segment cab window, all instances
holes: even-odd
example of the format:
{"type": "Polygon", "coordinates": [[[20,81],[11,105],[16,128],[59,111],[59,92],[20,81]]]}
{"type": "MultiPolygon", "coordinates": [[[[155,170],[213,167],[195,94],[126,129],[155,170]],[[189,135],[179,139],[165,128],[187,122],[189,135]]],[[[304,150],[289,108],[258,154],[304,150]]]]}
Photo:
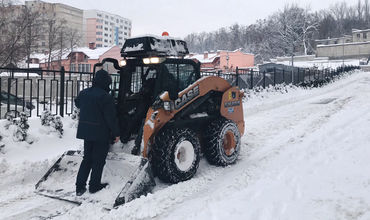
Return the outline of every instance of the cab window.
{"type": "Polygon", "coordinates": [[[187,87],[195,82],[197,78],[195,71],[196,73],[196,71],[194,66],[190,64],[174,64],[168,63],[164,65],[167,67],[167,68],[172,77],[173,78],[177,80],[178,79],[179,80],[178,82],[179,90],[181,91],[187,88],[187,87]]]}

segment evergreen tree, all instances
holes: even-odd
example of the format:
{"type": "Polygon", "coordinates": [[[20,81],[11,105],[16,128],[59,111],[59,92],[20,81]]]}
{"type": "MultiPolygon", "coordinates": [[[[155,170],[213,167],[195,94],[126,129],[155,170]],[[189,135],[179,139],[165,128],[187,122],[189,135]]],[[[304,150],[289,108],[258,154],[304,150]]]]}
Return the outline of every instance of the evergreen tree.
{"type": "Polygon", "coordinates": [[[28,136],[28,131],[29,127],[27,114],[24,112],[22,112],[21,111],[19,120],[16,120],[15,123],[16,127],[17,126],[15,131],[13,135],[16,141],[26,141],[26,140],[28,136]]]}

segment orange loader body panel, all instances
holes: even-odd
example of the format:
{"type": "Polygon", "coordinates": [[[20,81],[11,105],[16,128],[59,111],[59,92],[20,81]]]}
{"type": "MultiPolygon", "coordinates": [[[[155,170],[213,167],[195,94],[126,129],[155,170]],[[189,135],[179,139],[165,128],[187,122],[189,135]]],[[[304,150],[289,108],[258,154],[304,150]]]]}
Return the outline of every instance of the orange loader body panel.
{"type": "MultiPolygon", "coordinates": [[[[235,122],[236,123],[241,134],[244,134],[244,122],[242,102],[243,93],[236,87],[232,87],[225,79],[215,76],[206,76],[208,77],[203,77],[187,88],[179,93],[179,97],[180,99],[185,96],[191,94],[196,90],[199,90],[199,94],[195,96],[185,104],[179,108],[171,111],[164,110],[163,108],[156,110],[149,108],[146,117],[143,134],[144,144],[143,157],[148,157],[149,147],[154,137],[163,126],[167,123],[179,112],[198,98],[203,96],[212,91],[216,91],[223,92],[223,94],[220,112],[222,116],[235,122]]],[[[171,101],[167,91],[160,97],[164,101],[171,101]]]]}

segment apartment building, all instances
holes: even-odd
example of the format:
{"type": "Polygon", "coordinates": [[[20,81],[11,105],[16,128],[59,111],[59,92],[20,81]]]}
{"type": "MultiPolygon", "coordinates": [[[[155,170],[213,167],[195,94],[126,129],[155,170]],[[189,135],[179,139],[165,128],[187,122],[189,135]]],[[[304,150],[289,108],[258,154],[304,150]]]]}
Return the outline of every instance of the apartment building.
{"type": "Polygon", "coordinates": [[[359,58],[366,58],[370,57],[370,29],[363,30],[353,29],[351,35],[346,35],[342,37],[338,38],[333,38],[318,40],[316,40],[316,57],[327,57],[330,59],[336,59],[359,58]]]}
{"type": "MultiPolygon", "coordinates": [[[[25,1],[25,6],[29,8],[34,11],[40,12],[40,22],[43,27],[42,30],[44,30],[42,35],[40,37],[40,41],[38,46],[38,50],[35,52],[48,52],[48,36],[47,38],[48,30],[48,22],[54,19],[58,23],[63,23],[65,28],[70,31],[76,31],[77,35],[82,37],[84,35],[82,31],[83,29],[83,10],[67,5],[59,3],[51,3],[38,0],[31,1],[25,1]]],[[[81,41],[76,43],[79,47],[85,42],[81,41]]]]}
{"type": "Polygon", "coordinates": [[[121,16],[102,11],[96,10],[85,10],[83,13],[83,32],[85,33],[84,38],[84,46],[88,46],[90,42],[95,44],[97,48],[102,47],[107,47],[115,45],[118,46],[122,46],[125,40],[131,36],[131,29],[132,25],[131,20],[121,17],[121,16]]]}

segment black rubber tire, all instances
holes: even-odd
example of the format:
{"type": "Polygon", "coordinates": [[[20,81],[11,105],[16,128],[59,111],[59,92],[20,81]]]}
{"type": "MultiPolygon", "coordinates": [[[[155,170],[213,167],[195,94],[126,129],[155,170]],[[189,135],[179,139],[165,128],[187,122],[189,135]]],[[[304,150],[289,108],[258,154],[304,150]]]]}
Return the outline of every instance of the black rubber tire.
{"type": "Polygon", "coordinates": [[[200,155],[200,144],[199,139],[195,132],[188,128],[184,128],[180,129],[176,128],[170,129],[163,129],[155,138],[155,142],[152,147],[151,154],[151,162],[155,175],[160,179],[165,182],[176,183],[190,179],[194,176],[196,172],[199,165],[200,155]],[[191,165],[188,169],[184,171],[180,170],[175,161],[175,152],[178,144],[184,141],[189,141],[192,145],[194,152],[194,156],[193,161],[191,165]]]}
{"type": "Polygon", "coordinates": [[[219,118],[212,122],[207,128],[205,135],[204,150],[204,154],[210,164],[220,166],[226,166],[235,163],[237,159],[240,152],[240,144],[241,146],[240,140],[241,136],[237,126],[233,121],[223,118],[219,118]],[[232,132],[233,136],[234,134],[235,147],[228,156],[223,146],[224,137],[227,132],[232,132]]]}

